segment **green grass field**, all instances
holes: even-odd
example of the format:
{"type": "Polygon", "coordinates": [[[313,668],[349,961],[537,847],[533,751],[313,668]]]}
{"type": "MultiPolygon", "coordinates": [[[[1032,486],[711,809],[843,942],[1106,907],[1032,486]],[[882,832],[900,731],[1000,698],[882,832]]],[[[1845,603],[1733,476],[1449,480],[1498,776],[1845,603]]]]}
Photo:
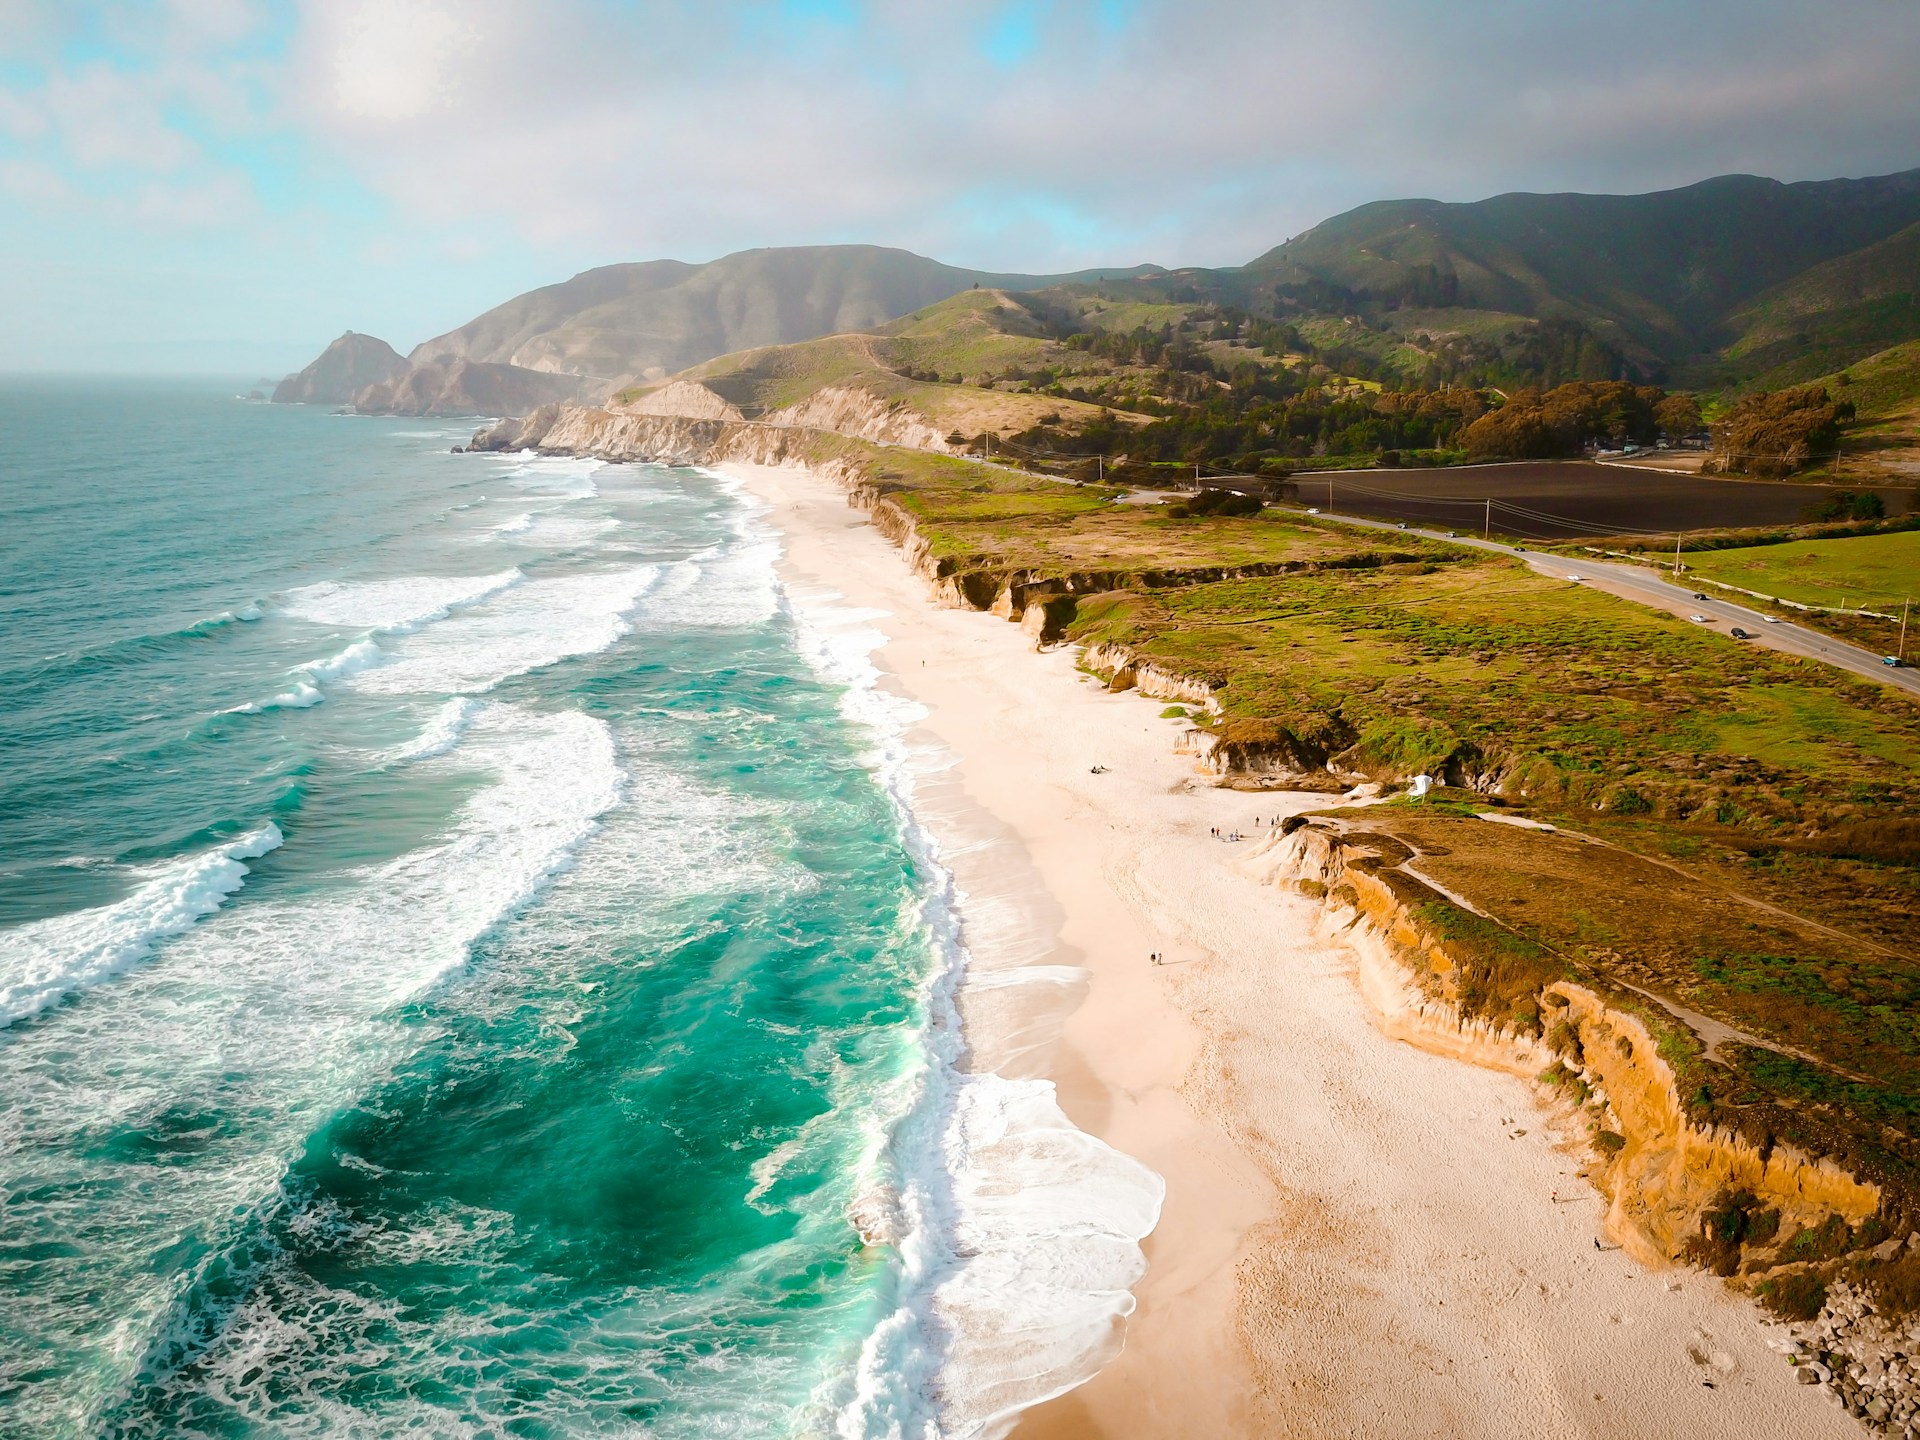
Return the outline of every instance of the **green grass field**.
{"type": "Polygon", "coordinates": [[[1707,552],[1687,556],[1689,568],[1703,576],[1796,603],[1826,607],[1896,610],[1907,597],[1920,598],[1920,530],[1707,552]]]}

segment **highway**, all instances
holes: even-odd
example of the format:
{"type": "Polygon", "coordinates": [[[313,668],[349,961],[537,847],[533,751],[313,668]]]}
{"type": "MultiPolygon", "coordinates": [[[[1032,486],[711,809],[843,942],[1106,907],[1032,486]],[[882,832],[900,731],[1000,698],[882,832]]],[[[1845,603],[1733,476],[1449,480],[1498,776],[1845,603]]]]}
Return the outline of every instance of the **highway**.
{"type": "MultiPolygon", "coordinates": [[[[1910,665],[1897,668],[1885,665],[1879,655],[1789,621],[1768,622],[1765,612],[1716,597],[1698,599],[1695,591],[1662,579],[1646,567],[1570,559],[1464,535],[1449,535],[1439,530],[1407,526],[1405,532],[1465,547],[1519,555],[1539,574],[1565,580],[1575,577],[1592,588],[1683,617],[1697,614],[1708,617],[1706,626],[1724,635],[1736,625],[1754,637],[1748,643],[1819,661],[1920,697],[1920,671],[1910,665]]],[[[1321,518],[1359,527],[1398,532],[1404,528],[1393,522],[1321,512],[1321,518]]]]}

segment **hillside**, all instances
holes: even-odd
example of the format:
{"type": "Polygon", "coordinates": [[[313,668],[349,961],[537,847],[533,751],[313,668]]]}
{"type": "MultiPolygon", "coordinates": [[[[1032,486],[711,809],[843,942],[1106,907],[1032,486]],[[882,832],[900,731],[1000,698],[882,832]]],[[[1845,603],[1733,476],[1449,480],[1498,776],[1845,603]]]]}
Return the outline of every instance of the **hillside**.
{"type": "Polygon", "coordinates": [[[1857,418],[1843,436],[1846,478],[1883,479],[1920,484],[1920,340],[1911,340],[1853,362],[1843,370],[1815,379],[1837,398],[1854,404],[1857,418]]]}
{"type": "Polygon", "coordinates": [[[1880,242],[1815,267],[1762,295],[1730,317],[1743,333],[1727,352],[1727,358],[1753,377],[1754,388],[1780,388],[1841,369],[1888,346],[1920,336],[1920,224],[1915,224],[1880,242]]]}
{"type": "Polygon", "coordinates": [[[461,358],[546,371],[635,379],[656,379],[724,353],[868,329],[977,285],[997,289],[1030,290],[1094,275],[1142,273],[1122,270],[1067,276],[1000,274],[957,268],[894,248],[848,245],[746,250],[700,266],[670,261],[603,267],[517,298],[446,334],[422,343],[408,357],[415,364],[461,358]]]}
{"type": "Polygon", "coordinates": [[[1363,311],[1442,306],[1579,322],[1634,365],[1650,371],[1696,363],[1736,338],[1736,312],[1751,300],[1817,266],[1879,243],[1920,220],[1920,170],[1885,177],[1790,184],[1749,176],[1725,176],[1674,190],[1639,196],[1510,194],[1464,205],[1418,200],[1375,203],[1334,218],[1249,263],[1242,282],[1253,305],[1325,309],[1328,298],[1348,298],[1363,311]]]}
{"type": "Polygon", "coordinates": [[[382,339],[349,331],[331,343],[315,361],[301,371],[282,380],[272,392],[274,403],[347,404],[367,387],[386,381],[405,370],[407,362],[382,339]]]}
{"type": "Polygon", "coordinates": [[[717,357],[663,382],[630,387],[616,396],[616,409],[700,419],[741,418],[833,428],[850,421],[857,433],[870,433],[875,415],[886,414],[884,437],[897,443],[910,435],[923,436],[927,448],[949,448],[981,434],[1022,432],[1044,423],[1082,428],[1101,419],[1101,407],[1025,388],[996,388],[992,376],[1010,368],[1043,365],[1066,352],[1025,298],[998,288],[969,289],[879,328],[877,333],[843,333],[786,345],[759,347],[717,357]]]}
{"type": "MultiPolygon", "coordinates": [[[[701,265],[665,260],[602,267],[520,296],[414,348],[408,363],[428,369],[464,362],[498,367],[492,388],[502,405],[536,406],[555,389],[535,375],[580,376],[582,395],[659,381],[719,357],[859,332],[912,342],[893,322],[972,289],[1026,297],[1034,333],[998,328],[986,354],[893,351],[882,367],[948,376],[1032,368],[1038,358],[1012,342],[1080,331],[1165,334],[1201,313],[1237,333],[1253,322],[1261,350],[1306,358],[1335,374],[1392,388],[1549,387],[1576,380],[1631,379],[1713,390],[1793,383],[1920,335],[1920,169],[1883,177],[1792,183],[1732,175],[1649,195],[1509,194],[1466,204],[1417,199],[1374,202],[1332,218],[1238,268],[1165,270],[1152,266],[1053,275],[998,274],[958,268],[897,249],[858,245],[749,250],[701,265]]],[[[439,382],[438,371],[373,394],[363,409],[389,403],[458,409],[465,390],[439,382]]]]}

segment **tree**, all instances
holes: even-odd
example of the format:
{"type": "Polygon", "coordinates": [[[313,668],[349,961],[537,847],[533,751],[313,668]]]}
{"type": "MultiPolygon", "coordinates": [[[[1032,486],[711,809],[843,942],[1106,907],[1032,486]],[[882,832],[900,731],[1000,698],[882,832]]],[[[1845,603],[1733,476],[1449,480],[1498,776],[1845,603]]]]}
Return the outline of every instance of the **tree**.
{"type": "Polygon", "coordinates": [[[1819,460],[1831,458],[1837,450],[1841,425],[1855,416],[1852,402],[1834,402],[1824,387],[1808,386],[1786,391],[1757,393],[1741,401],[1712,429],[1715,462],[1719,469],[1776,478],[1794,473],[1819,460]]]}
{"type": "Polygon", "coordinates": [[[1696,434],[1703,426],[1700,408],[1695,397],[1684,392],[1669,395],[1655,406],[1655,418],[1661,432],[1670,439],[1679,439],[1696,434]]]}

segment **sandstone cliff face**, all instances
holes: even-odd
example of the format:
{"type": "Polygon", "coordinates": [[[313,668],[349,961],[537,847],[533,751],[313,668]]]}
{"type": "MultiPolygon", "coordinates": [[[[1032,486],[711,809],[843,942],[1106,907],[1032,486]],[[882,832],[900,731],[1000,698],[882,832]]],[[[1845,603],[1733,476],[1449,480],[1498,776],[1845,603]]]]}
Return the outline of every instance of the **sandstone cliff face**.
{"type": "Polygon", "coordinates": [[[1382,1029],[1396,1039],[1533,1080],[1557,1064],[1590,1090],[1589,1122],[1624,1141],[1612,1154],[1596,1153],[1591,1171],[1613,1200],[1607,1224],[1612,1237],[1644,1263],[1656,1268],[1679,1260],[1712,1202],[1728,1190],[1746,1190],[1779,1213],[1782,1232],[1813,1228],[1836,1213],[1855,1226],[1880,1210],[1881,1192],[1825,1158],[1810,1157],[1782,1144],[1763,1150],[1732,1131],[1700,1126],[1689,1119],[1673,1071],[1644,1020],[1619,999],[1564,980],[1541,991],[1543,1026],[1536,1034],[1466,1016],[1458,1005],[1453,983],[1461,968],[1441,941],[1416,918],[1400,895],[1363,861],[1380,855],[1364,834],[1347,836],[1320,824],[1271,834],[1249,857],[1248,868],[1269,882],[1324,896],[1323,928],[1346,939],[1361,959],[1361,986],[1382,1029]]]}
{"type": "Polygon", "coordinates": [[[386,382],[407,369],[407,362],[382,339],[349,331],[333,341],[311,365],[281,381],[271,396],[274,403],[346,404],[368,386],[386,382]]]}
{"type": "Polygon", "coordinates": [[[945,453],[952,449],[940,431],[927,419],[898,400],[887,400],[854,386],[826,386],[795,405],[767,415],[766,423],[814,428],[882,444],[945,453]]]}
{"type": "Polygon", "coordinates": [[[677,380],[620,406],[621,413],[651,415],[678,416],[694,419],[741,421],[745,418],[737,408],[712,389],[696,381],[677,380]]]}

